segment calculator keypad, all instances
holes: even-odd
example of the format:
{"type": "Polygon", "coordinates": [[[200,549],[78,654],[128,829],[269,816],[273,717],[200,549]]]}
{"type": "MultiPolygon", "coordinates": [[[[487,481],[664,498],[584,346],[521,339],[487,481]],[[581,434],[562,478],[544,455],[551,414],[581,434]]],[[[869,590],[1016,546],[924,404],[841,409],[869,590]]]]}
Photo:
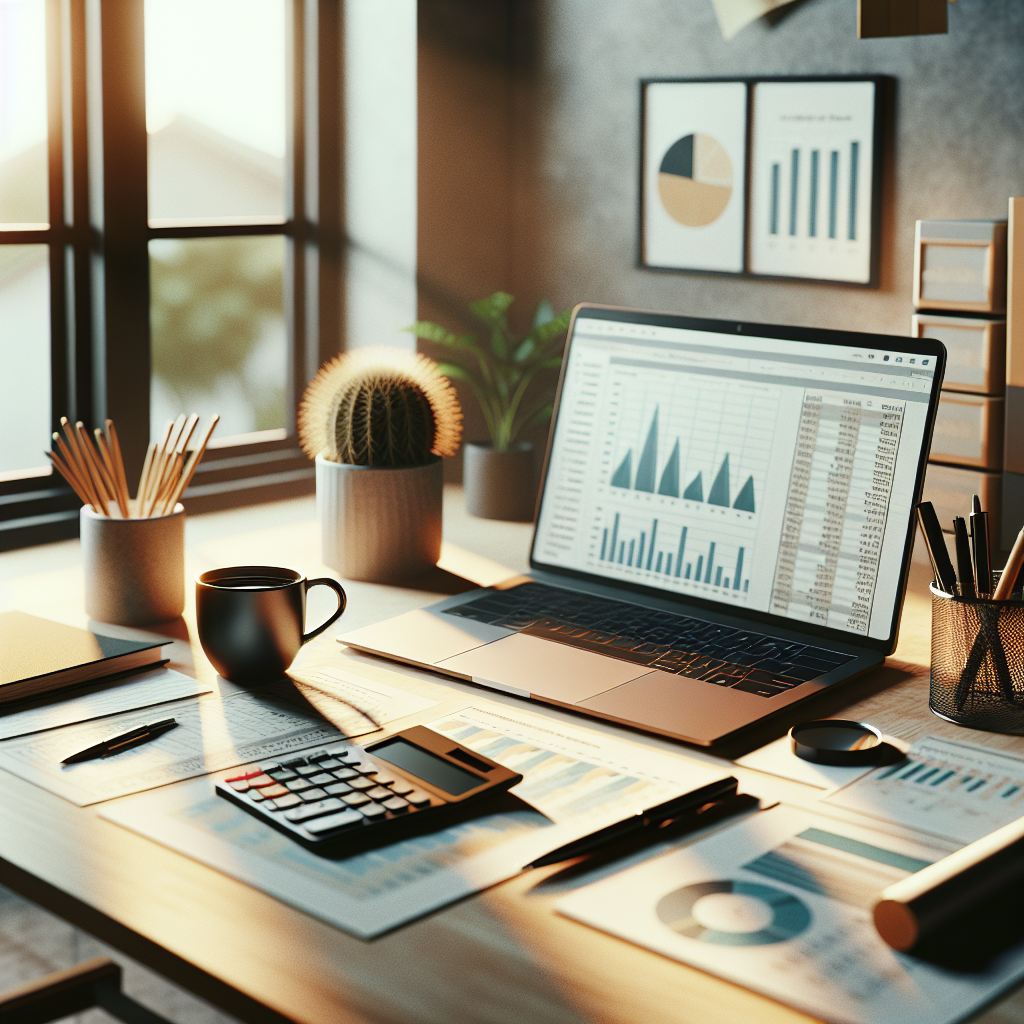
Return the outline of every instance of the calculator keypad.
{"type": "Polygon", "coordinates": [[[288,756],[272,762],[236,769],[220,782],[221,789],[230,789],[235,800],[256,816],[314,843],[365,826],[430,808],[431,797],[404,779],[391,774],[364,758],[362,753],[346,746],[317,750],[304,756],[288,756]]]}

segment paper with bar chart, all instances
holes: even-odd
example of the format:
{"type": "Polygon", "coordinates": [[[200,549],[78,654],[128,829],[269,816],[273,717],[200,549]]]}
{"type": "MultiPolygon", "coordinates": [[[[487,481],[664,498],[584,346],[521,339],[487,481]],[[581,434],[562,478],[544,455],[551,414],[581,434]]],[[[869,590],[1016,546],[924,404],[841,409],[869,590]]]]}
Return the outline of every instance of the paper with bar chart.
{"type": "Polygon", "coordinates": [[[771,581],[753,571],[760,542],[772,545],[781,516],[779,488],[771,499],[765,484],[771,473],[788,474],[787,429],[776,438],[784,395],[778,386],[692,374],[681,367],[671,374],[622,358],[610,361],[609,417],[601,448],[601,482],[589,553],[596,571],[739,604],[763,605],[771,581]]]}
{"type": "Polygon", "coordinates": [[[881,819],[891,821],[964,844],[970,843],[1021,817],[1024,812],[1024,760],[1005,752],[933,736],[915,742],[904,761],[896,765],[881,768],[830,795],[827,802],[881,819]]]}
{"type": "Polygon", "coordinates": [[[749,228],[749,268],[751,273],[853,282],[867,284],[871,278],[873,244],[872,223],[876,83],[869,81],[841,82],[758,82],[753,94],[750,219],[749,228]]]}
{"type": "Polygon", "coordinates": [[[163,788],[139,798],[106,805],[104,817],[245,882],[312,915],[366,939],[515,875],[533,859],[609,823],[725,777],[727,771],[620,741],[598,733],[487,701],[428,722],[434,730],[456,739],[523,775],[523,781],[512,791],[526,803],[499,802],[487,812],[442,829],[337,861],[312,853],[215,794],[209,777],[163,788]]]}

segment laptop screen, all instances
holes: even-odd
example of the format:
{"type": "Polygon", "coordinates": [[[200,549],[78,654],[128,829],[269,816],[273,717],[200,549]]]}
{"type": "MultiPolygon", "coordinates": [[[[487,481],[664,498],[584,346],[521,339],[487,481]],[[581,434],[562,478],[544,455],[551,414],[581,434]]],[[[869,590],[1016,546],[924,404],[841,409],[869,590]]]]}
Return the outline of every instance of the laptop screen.
{"type": "Polygon", "coordinates": [[[534,566],[578,573],[862,637],[886,640],[893,634],[916,489],[930,435],[933,390],[941,385],[943,347],[927,340],[699,320],[587,306],[576,309],[560,390],[532,556],[534,566]]]}

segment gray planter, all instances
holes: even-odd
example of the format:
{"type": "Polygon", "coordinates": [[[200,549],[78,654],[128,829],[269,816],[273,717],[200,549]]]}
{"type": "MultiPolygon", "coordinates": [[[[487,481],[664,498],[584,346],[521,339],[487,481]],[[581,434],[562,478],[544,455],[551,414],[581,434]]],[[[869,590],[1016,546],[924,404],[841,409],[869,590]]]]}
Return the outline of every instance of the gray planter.
{"type": "Polygon", "coordinates": [[[80,510],[80,531],[85,583],[85,608],[89,617],[100,622],[131,626],[140,626],[170,621],[182,615],[185,605],[184,510],[180,502],[169,515],[151,518],[114,518],[97,515],[89,506],[80,510]]]}
{"type": "Polygon", "coordinates": [[[523,522],[533,522],[535,509],[536,481],[533,444],[522,442],[505,452],[496,452],[491,445],[468,443],[464,446],[463,480],[467,512],[481,518],[523,522]]]}
{"type": "Polygon", "coordinates": [[[440,555],[442,532],[442,461],[439,457],[425,466],[400,469],[383,469],[330,462],[321,455],[316,458],[316,487],[318,516],[321,528],[323,562],[346,579],[391,583],[419,576],[435,566],[440,555]]]}

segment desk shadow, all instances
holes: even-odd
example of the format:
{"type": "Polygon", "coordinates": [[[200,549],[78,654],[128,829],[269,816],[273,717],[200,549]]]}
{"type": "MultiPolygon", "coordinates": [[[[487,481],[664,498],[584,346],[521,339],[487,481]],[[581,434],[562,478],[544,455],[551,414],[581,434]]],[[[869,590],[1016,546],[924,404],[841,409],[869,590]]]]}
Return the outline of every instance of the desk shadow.
{"type": "Polygon", "coordinates": [[[885,665],[861,676],[824,689],[818,694],[782,710],[770,718],[753,724],[708,751],[714,755],[734,760],[785,735],[793,725],[817,719],[854,717],[847,713],[853,706],[883,691],[914,679],[919,674],[893,665],[885,665]]]}
{"type": "Polygon", "coordinates": [[[987,971],[999,957],[1016,947],[1015,955],[1019,957],[1022,951],[1020,945],[1024,939],[1024,919],[1019,912],[1024,903],[1024,883],[1018,883],[991,896],[971,911],[969,923],[965,926],[962,920],[957,920],[921,942],[911,951],[910,956],[951,972],[971,974],[987,971]]]}
{"type": "Polygon", "coordinates": [[[479,589],[479,584],[475,583],[439,567],[435,567],[422,575],[402,582],[400,586],[407,589],[433,593],[439,593],[451,596],[467,592],[471,590],[479,589]]]}
{"type": "Polygon", "coordinates": [[[139,639],[140,633],[166,637],[172,640],[177,640],[189,644],[190,636],[187,624],[184,618],[180,616],[166,622],[150,624],[139,626],[122,626],[89,619],[87,628],[91,631],[102,635],[125,639],[139,639]]]}

